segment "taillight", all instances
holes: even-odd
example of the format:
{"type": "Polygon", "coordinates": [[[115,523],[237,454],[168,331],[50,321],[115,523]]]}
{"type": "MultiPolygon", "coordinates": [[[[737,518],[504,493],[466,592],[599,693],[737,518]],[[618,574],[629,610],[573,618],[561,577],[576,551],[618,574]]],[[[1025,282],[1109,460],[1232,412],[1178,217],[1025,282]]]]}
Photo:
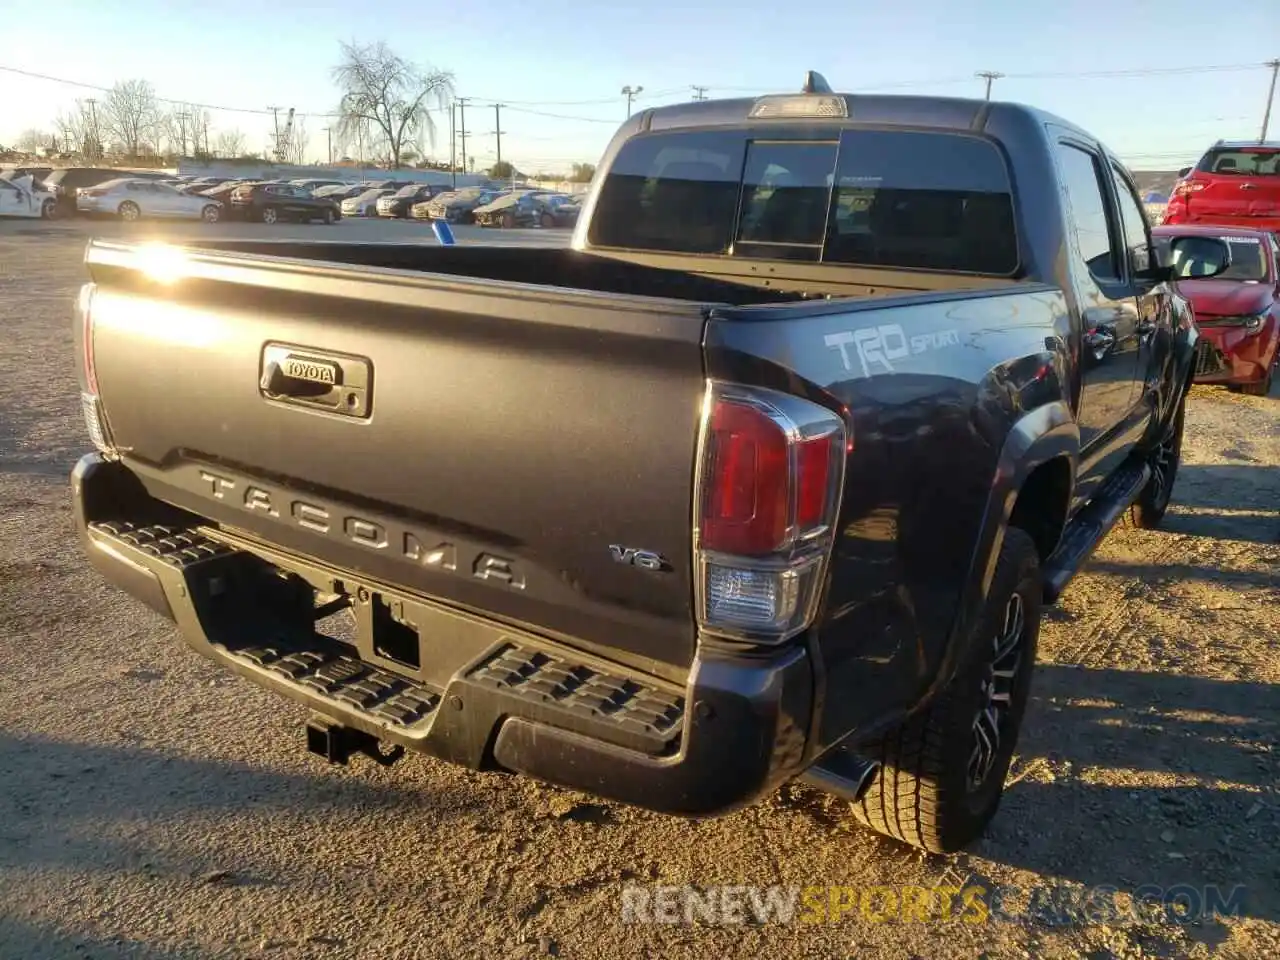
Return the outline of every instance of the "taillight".
{"type": "Polygon", "coordinates": [[[1193,193],[1202,191],[1208,185],[1201,181],[1193,180],[1184,180],[1175,184],[1171,194],[1171,199],[1176,198],[1187,198],[1193,193]]]}
{"type": "Polygon", "coordinates": [[[112,443],[99,396],[95,362],[94,345],[93,304],[95,284],[83,284],[76,304],[75,315],[79,346],[81,391],[81,407],[88,434],[95,447],[105,454],[114,455],[115,449],[112,443]]]}
{"type": "Polygon", "coordinates": [[[845,421],[824,406],[774,391],[711,383],[704,408],[696,502],[695,559],[698,620],[704,633],[757,642],[781,642],[808,627],[813,619],[833,542],[849,435],[845,421]]]}

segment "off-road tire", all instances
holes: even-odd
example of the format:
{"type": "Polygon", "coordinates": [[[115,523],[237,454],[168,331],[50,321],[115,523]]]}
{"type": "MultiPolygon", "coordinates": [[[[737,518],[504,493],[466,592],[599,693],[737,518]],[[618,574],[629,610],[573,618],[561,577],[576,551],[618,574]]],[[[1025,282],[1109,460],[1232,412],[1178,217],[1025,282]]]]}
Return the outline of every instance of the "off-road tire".
{"type": "Polygon", "coordinates": [[[1011,527],[1005,534],[987,603],[967,644],[962,663],[949,685],[926,707],[879,740],[862,748],[864,755],[882,764],[862,799],[852,807],[856,819],[877,832],[932,853],[952,853],[978,838],[998,809],[1027,702],[1036,653],[1043,589],[1036,546],[1027,532],[1011,527]],[[1015,594],[1020,598],[1023,620],[1018,661],[1008,682],[1009,700],[999,722],[999,741],[989,768],[976,787],[970,785],[970,763],[974,754],[975,720],[988,702],[985,684],[990,680],[994,652],[1015,594]]]}
{"type": "Polygon", "coordinates": [[[1148,461],[1152,468],[1152,476],[1141,493],[1122,517],[1125,526],[1143,529],[1154,529],[1160,525],[1172,500],[1172,492],[1179,468],[1185,421],[1185,413],[1187,397],[1185,390],[1170,421],[1165,427],[1160,439],[1148,452],[1148,461]]]}

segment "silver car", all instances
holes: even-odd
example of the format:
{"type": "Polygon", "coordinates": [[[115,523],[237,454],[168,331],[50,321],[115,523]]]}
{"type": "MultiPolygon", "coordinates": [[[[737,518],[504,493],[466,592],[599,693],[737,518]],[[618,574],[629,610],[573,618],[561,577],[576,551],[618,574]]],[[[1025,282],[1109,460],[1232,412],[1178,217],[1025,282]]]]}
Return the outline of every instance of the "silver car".
{"type": "Polygon", "coordinates": [[[341,205],[341,212],[344,217],[372,217],[377,215],[377,202],[379,198],[395,193],[398,188],[372,188],[356,196],[344,200],[341,205]]]}
{"type": "Polygon", "coordinates": [[[209,223],[217,222],[222,217],[222,203],[211,198],[186,192],[153,180],[123,178],[76,190],[76,210],[81,213],[115,215],[126,221],[134,221],[144,218],[199,219],[209,223]]]}

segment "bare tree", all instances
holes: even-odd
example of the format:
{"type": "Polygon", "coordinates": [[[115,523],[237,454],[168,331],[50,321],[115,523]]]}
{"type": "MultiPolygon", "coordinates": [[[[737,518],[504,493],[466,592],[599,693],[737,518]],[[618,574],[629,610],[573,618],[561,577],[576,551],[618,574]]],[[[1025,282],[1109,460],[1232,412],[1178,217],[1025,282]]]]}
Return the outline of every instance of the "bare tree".
{"type": "Polygon", "coordinates": [[[221,131],[215,142],[214,152],[221,158],[235,158],[243,155],[245,150],[246,138],[243,132],[237,129],[221,131]]]}
{"type": "Polygon", "coordinates": [[[34,153],[50,145],[53,140],[53,135],[48,132],[33,128],[29,128],[23,131],[14,143],[17,148],[25,152],[34,153]]]}
{"type": "Polygon", "coordinates": [[[94,162],[101,160],[104,154],[104,150],[95,102],[82,100],[77,100],[74,109],[59,113],[55,121],[55,125],[59,138],[87,161],[94,162]]]}
{"type": "Polygon", "coordinates": [[[210,116],[207,110],[188,104],[176,104],[158,117],[157,131],[162,137],[169,152],[181,156],[189,156],[208,151],[207,138],[210,116]]]}
{"type": "Polygon", "coordinates": [[[159,115],[157,101],[150,83],[144,80],[129,80],[116,83],[104,99],[102,106],[102,119],[107,129],[122,145],[126,154],[135,159],[144,145],[149,146],[148,140],[156,129],[159,115]]]}
{"type": "Polygon", "coordinates": [[[290,131],[288,141],[284,144],[283,157],[285,163],[302,165],[305,160],[310,138],[304,117],[295,116],[290,131]]]}
{"type": "Polygon", "coordinates": [[[445,109],[453,94],[453,77],[450,73],[417,66],[391,51],[382,41],[369,45],[341,43],[342,60],[333,71],[334,79],[342,93],[339,109],[340,118],[335,129],[341,145],[348,145],[362,139],[365,152],[385,153],[391,168],[399,167],[405,147],[421,144],[424,137],[435,146],[435,124],[430,112],[432,106],[445,109]]]}

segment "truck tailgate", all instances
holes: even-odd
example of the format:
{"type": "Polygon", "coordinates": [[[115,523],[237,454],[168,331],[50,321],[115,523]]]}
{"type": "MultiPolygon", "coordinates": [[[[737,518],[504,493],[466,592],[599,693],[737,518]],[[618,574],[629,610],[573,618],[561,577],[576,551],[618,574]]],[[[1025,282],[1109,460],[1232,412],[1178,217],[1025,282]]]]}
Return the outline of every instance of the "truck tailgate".
{"type": "Polygon", "coordinates": [[[692,660],[691,506],[696,441],[704,382],[701,342],[705,308],[693,303],[206,252],[143,271],[138,251],[95,247],[90,253],[93,367],[112,440],[152,495],[237,530],[379,583],[401,587],[574,643],[660,664],[685,665],[692,660]]]}

